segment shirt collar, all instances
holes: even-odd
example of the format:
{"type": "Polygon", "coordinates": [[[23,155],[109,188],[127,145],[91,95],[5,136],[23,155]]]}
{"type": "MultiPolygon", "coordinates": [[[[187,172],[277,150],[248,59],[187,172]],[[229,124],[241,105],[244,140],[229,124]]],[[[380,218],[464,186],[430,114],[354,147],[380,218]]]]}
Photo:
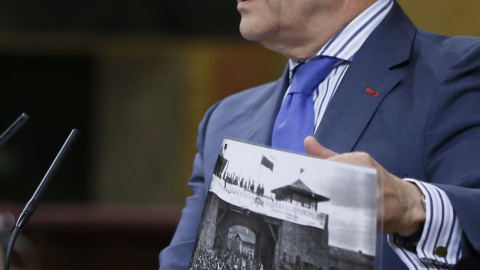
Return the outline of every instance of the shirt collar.
{"type": "MultiPolygon", "coordinates": [[[[352,61],[356,53],[360,48],[368,37],[384,18],[393,6],[393,0],[379,0],[359,15],[322,47],[317,54],[306,61],[323,56],[335,57],[344,61],[339,61],[338,65],[345,61],[352,61]]],[[[291,77],[295,68],[302,62],[296,61],[290,59],[289,62],[290,77],[291,77]]]]}

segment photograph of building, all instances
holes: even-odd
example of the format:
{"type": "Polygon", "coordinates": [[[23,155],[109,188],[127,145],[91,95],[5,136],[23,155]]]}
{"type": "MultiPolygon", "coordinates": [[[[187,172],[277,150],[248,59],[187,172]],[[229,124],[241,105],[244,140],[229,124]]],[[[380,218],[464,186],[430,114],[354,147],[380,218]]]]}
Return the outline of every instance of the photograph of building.
{"type": "MultiPolygon", "coordinates": [[[[286,173],[276,174],[283,155],[278,153],[273,154],[262,152],[255,168],[245,164],[241,165],[235,158],[234,144],[239,142],[229,142],[228,147],[230,155],[227,156],[226,147],[222,146],[222,153],[219,157],[219,166],[215,169],[203,214],[196,245],[190,266],[191,270],[204,269],[343,269],[363,270],[373,269],[374,257],[371,253],[360,250],[344,248],[340,245],[331,245],[340,241],[332,241],[331,235],[338,235],[338,224],[330,228],[330,220],[335,217],[335,213],[327,214],[328,204],[336,198],[327,196],[312,184],[309,175],[304,172],[310,168],[301,168],[294,179],[286,173]],[[261,176],[260,171],[265,170],[270,176],[261,176]],[[257,175],[254,181],[252,175],[257,175]]],[[[366,221],[358,217],[359,226],[366,221]]]]}

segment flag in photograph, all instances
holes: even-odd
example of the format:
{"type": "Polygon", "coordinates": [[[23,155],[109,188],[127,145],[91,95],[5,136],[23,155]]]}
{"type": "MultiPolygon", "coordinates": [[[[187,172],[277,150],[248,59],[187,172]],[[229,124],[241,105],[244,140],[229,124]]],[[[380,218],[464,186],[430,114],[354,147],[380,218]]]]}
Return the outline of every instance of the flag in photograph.
{"type": "Polygon", "coordinates": [[[272,162],[267,158],[264,156],[262,156],[261,165],[265,166],[266,167],[272,171],[273,171],[273,166],[274,166],[273,162],[272,162]]]}

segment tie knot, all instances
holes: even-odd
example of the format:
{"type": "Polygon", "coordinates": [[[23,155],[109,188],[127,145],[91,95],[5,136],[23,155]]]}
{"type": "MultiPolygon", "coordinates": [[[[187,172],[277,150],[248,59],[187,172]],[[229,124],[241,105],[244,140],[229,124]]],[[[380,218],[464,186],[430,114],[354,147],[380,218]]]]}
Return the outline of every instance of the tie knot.
{"type": "Polygon", "coordinates": [[[316,87],[321,83],[332,69],[334,65],[338,60],[337,58],[329,57],[324,57],[309,61],[299,65],[295,71],[291,85],[290,93],[298,93],[306,95],[311,95],[316,87]]]}

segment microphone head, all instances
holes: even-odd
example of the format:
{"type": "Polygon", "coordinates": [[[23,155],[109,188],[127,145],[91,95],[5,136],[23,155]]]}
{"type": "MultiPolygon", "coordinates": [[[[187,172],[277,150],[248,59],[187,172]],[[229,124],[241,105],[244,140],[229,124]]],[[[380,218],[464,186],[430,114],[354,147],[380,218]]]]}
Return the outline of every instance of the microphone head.
{"type": "Polygon", "coordinates": [[[0,149],[20,128],[27,122],[25,121],[29,120],[29,116],[26,113],[22,113],[13,124],[8,127],[0,136],[0,149]]]}

